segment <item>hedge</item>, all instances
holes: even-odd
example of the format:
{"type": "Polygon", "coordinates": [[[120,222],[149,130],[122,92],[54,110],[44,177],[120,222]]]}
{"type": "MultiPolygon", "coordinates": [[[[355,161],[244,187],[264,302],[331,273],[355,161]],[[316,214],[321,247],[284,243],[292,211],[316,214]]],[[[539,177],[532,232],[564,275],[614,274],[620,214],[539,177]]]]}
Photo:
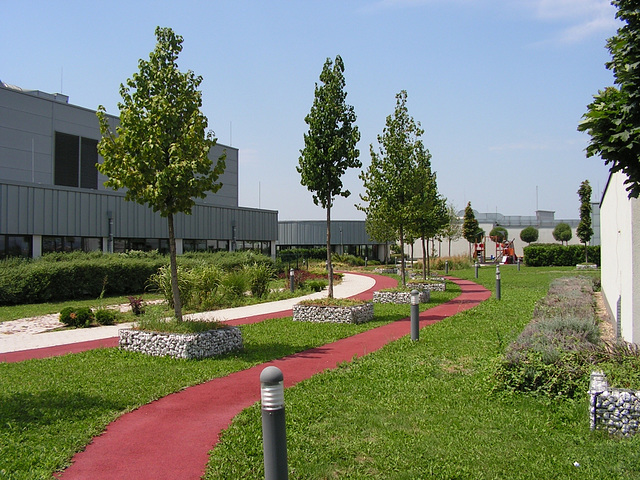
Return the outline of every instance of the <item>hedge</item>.
{"type": "MultiPolygon", "coordinates": [[[[169,257],[155,252],[132,251],[127,253],[105,254],[98,252],[85,253],[81,252],[48,254],[36,260],[10,259],[0,262],[0,305],[9,305],[71,300],[86,298],[99,298],[104,287],[104,295],[133,295],[143,293],[148,284],[149,277],[157,272],[160,267],[169,264],[169,257]]],[[[188,253],[177,258],[180,265],[193,266],[205,264],[215,264],[227,271],[235,270],[247,264],[274,264],[270,258],[253,252],[244,252],[188,253]]]]}
{"type": "MultiPolygon", "coordinates": [[[[556,244],[533,244],[523,248],[525,265],[537,267],[542,266],[574,266],[584,262],[585,256],[585,249],[584,245],[571,245],[567,246],[556,244]]],[[[600,266],[600,245],[596,246],[588,246],[588,259],[590,263],[594,263],[600,266]]]]}
{"type": "Polygon", "coordinates": [[[166,263],[166,258],[150,259],[134,259],[114,256],[108,259],[98,258],[76,261],[66,261],[56,262],[42,261],[24,262],[11,268],[0,268],[0,305],[50,302],[86,298],[99,298],[104,286],[106,295],[119,295],[140,293],[144,291],[149,276],[157,271],[159,267],[166,263]]]}

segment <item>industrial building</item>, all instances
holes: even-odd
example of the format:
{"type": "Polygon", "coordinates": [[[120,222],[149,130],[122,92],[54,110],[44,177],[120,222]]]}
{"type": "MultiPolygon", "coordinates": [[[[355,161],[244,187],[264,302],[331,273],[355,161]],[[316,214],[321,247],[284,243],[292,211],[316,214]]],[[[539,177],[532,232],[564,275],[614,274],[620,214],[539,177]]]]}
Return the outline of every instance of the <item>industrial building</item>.
{"type": "MultiPolygon", "coordinates": [[[[81,250],[90,251],[121,252],[131,249],[168,251],[168,222],[149,207],[124,200],[124,193],[103,187],[106,179],[94,166],[101,160],[97,152],[97,144],[101,137],[95,110],[70,104],[68,96],[23,89],[0,82],[0,258],[12,255],[36,257],[48,252],[81,250]]],[[[233,250],[254,249],[274,256],[278,230],[277,211],[239,207],[238,202],[238,149],[218,144],[209,153],[214,162],[226,150],[226,170],[219,180],[224,185],[218,192],[197,200],[191,215],[179,214],[175,216],[176,247],[179,253],[196,250],[233,250]]]]}

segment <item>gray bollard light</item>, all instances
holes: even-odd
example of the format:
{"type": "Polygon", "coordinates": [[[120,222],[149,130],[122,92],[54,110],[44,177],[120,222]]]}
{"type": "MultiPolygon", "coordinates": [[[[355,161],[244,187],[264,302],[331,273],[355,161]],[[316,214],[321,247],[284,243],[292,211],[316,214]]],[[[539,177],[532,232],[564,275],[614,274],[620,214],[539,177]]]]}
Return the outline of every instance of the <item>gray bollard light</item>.
{"type": "Polygon", "coordinates": [[[445,274],[448,274],[449,270],[449,262],[447,261],[445,261],[445,274]]]}
{"type": "Polygon", "coordinates": [[[295,288],[294,273],[294,269],[292,267],[290,270],[290,291],[293,292],[294,292],[295,288]]]}
{"type": "Polygon", "coordinates": [[[476,260],[475,267],[475,278],[478,279],[478,273],[479,265],[477,261],[476,260]]]}
{"type": "Polygon", "coordinates": [[[496,268],[496,299],[499,300],[501,299],[501,282],[499,265],[497,265],[496,268]]]}
{"type": "Polygon", "coordinates": [[[274,366],[268,366],[260,373],[262,413],[263,445],[265,480],[288,480],[286,433],[283,376],[282,371],[274,366]]]}
{"type": "Polygon", "coordinates": [[[518,258],[517,263],[517,271],[520,271],[521,264],[521,260],[522,259],[518,258]]]}
{"type": "Polygon", "coordinates": [[[415,289],[411,291],[411,339],[413,341],[418,341],[419,339],[419,291],[415,289]]]}

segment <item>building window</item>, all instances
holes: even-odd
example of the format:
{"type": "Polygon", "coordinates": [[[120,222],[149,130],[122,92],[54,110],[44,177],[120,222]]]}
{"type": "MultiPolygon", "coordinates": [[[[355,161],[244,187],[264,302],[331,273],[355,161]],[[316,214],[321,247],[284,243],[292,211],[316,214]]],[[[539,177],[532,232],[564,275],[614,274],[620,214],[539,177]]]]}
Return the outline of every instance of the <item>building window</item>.
{"type": "Polygon", "coordinates": [[[78,187],[92,189],[97,189],[98,181],[98,175],[96,165],[98,161],[97,145],[98,141],[96,140],[63,133],[59,132],[55,132],[55,148],[54,153],[55,157],[54,176],[54,184],[63,186],[78,187]]]}
{"type": "Polygon", "coordinates": [[[4,258],[13,256],[18,257],[32,257],[32,236],[26,236],[0,235],[0,258],[4,258]]]}

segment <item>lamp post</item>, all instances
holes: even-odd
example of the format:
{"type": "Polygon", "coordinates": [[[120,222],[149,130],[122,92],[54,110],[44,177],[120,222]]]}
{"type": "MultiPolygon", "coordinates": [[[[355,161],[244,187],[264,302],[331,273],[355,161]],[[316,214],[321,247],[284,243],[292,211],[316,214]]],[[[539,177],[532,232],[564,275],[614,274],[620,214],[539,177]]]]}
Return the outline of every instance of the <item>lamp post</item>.
{"type": "Polygon", "coordinates": [[[289,274],[290,272],[290,291],[293,293],[295,289],[294,273],[294,269],[292,268],[291,267],[289,274]]]}
{"type": "Polygon", "coordinates": [[[496,267],[496,299],[499,300],[501,299],[501,276],[499,266],[498,264],[496,267]]]}
{"type": "Polygon", "coordinates": [[[265,480],[288,480],[287,454],[283,376],[282,371],[274,366],[268,366],[260,373],[262,413],[263,445],[265,480]]]}
{"type": "Polygon", "coordinates": [[[419,339],[419,291],[415,289],[411,291],[411,341],[418,341],[419,339]]]}
{"type": "Polygon", "coordinates": [[[475,278],[478,279],[478,274],[479,264],[476,259],[475,266],[474,264],[475,268],[475,278]]]}

